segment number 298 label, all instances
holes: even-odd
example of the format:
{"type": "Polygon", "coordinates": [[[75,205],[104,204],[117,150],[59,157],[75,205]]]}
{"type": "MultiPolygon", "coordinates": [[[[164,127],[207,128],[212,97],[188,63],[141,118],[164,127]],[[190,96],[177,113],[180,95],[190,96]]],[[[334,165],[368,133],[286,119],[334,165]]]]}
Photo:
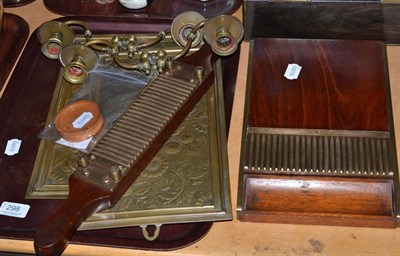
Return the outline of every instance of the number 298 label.
{"type": "Polygon", "coordinates": [[[0,215],[10,216],[12,217],[21,218],[25,218],[29,210],[30,206],[25,204],[14,203],[5,201],[1,204],[0,209],[0,215]]]}

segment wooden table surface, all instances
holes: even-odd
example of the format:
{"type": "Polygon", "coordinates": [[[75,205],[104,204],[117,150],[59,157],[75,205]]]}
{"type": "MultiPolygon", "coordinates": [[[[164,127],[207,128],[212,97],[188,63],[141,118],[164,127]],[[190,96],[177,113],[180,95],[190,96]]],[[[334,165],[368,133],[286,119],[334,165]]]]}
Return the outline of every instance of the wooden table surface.
{"type": "MultiPolygon", "coordinates": [[[[211,230],[203,239],[192,245],[182,249],[168,252],[149,252],[138,250],[125,249],[91,246],[69,245],[63,255],[116,255],[120,256],[131,255],[216,255],[220,256],[229,255],[352,255],[400,255],[400,229],[381,229],[365,228],[276,224],[245,223],[237,220],[234,213],[234,220],[229,222],[221,222],[215,223],[211,230]]],[[[228,139],[229,161],[233,210],[236,209],[238,174],[243,111],[249,48],[249,44],[246,41],[242,44],[238,76],[232,116],[230,135],[228,139]]],[[[388,46],[390,77],[396,132],[400,132],[397,118],[400,113],[400,46],[388,46]]],[[[17,14],[25,19],[29,23],[31,34],[41,23],[59,16],[48,11],[41,0],[37,0],[28,5],[16,8],[6,8],[4,12],[17,14]]],[[[28,253],[33,253],[33,241],[24,241],[5,239],[0,239],[0,251],[6,251],[28,253]]],[[[234,15],[241,18],[241,9],[234,15]]],[[[397,145],[400,145],[400,141],[398,136],[397,145]]]]}

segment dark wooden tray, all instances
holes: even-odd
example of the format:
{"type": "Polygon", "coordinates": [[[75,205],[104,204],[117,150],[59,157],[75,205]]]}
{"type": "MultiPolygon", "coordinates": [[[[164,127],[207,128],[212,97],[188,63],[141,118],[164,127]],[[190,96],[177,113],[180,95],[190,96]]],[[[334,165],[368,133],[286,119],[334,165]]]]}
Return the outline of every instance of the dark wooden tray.
{"type": "Polygon", "coordinates": [[[185,11],[196,11],[200,13],[205,17],[210,17],[223,14],[231,14],[237,10],[243,1],[241,0],[215,0],[205,3],[198,0],[177,0],[173,1],[159,0],[152,0],[148,6],[140,10],[131,10],[124,7],[116,0],[112,3],[108,4],[100,4],[95,1],[90,1],[72,0],[68,1],[60,0],[44,0],[44,4],[49,10],[58,14],[69,16],[80,15],[88,16],[127,17],[134,17],[145,18],[152,17],[168,19],[172,19],[179,14],[185,11]]]}
{"type": "Polygon", "coordinates": [[[245,38],[300,38],[313,39],[317,38],[326,39],[360,39],[381,40],[390,43],[400,43],[400,38],[400,4],[396,3],[390,4],[374,0],[372,1],[330,1],[310,2],[270,1],[246,0],[244,6],[245,38]]]}
{"type": "MultiPolygon", "coordinates": [[[[28,216],[24,219],[13,218],[0,216],[0,237],[19,239],[32,239],[36,229],[48,216],[48,214],[58,209],[65,200],[25,200],[25,194],[34,164],[40,141],[36,136],[44,127],[58,76],[60,68],[59,60],[52,60],[45,57],[40,50],[40,45],[34,32],[29,40],[25,49],[0,102],[0,109],[8,111],[1,111],[0,118],[5,121],[0,128],[0,144],[3,149],[9,139],[17,138],[22,140],[22,146],[19,154],[12,157],[3,155],[0,167],[0,202],[9,201],[27,204],[31,206],[28,216]]],[[[212,222],[173,224],[163,226],[157,240],[150,242],[144,239],[140,227],[135,227],[108,229],[104,230],[80,231],[74,236],[72,243],[121,247],[154,250],[171,250],[190,245],[205,235],[212,226],[212,222]]],[[[171,24],[159,20],[126,18],[122,21],[118,19],[77,17],[73,18],[86,21],[94,33],[110,33],[157,32],[168,27],[171,24]]],[[[228,103],[225,107],[228,121],[231,115],[231,106],[235,83],[239,53],[224,60],[224,74],[225,98],[228,103]]]]}
{"type": "Polygon", "coordinates": [[[4,85],[6,80],[12,69],[27,39],[29,34],[29,27],[26,21],[22,18],[16,15],[12,14],[4,13],[4,22],[2,31],[0,35],[1,46],[0,49],[0,91],[4,85]]]}
{"type": "Polygon", "coordinates": [[[13,7],[17,7],[25,5],[30,3],[36,0],[4,0],[3,3],[4,3],[4,7],[9,8],[13,7]]]}

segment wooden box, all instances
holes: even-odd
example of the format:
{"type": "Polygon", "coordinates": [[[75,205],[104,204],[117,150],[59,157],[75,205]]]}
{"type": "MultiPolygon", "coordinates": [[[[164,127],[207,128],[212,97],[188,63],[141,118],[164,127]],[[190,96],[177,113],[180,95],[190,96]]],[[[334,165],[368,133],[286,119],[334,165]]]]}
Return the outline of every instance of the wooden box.
{"type": "Polygon", "coordinates": [[[398,183],[398,169],[386,56],[386,46],[382,41],[364,40],[305,39],[262,39],[258,38],[251,43],[240,167],[238,199],[238,218],[243,221],[338,225],[381,227],[397,227],[400,198],[398,183]],[[297,64],[301,67],[297,78],[286,78],[284,74],[289,64],[297,64]]]}

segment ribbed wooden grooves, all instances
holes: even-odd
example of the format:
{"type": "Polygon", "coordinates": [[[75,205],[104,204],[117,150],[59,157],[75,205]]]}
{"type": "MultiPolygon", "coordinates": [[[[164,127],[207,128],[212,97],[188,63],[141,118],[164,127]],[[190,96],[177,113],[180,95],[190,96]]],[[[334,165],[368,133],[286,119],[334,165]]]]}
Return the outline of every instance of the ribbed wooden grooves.
{"type": "Polygon", "coordinates": [[[161,74],[149,84],[136,100],[129,108],[124,115],[120,117],[109,131],[96,146],[92,153],[95,156],[101,157],[116,163],[117,166],[120,165],[130,168],[138,158],[152,142],[156,136],[170,120],[189,96],[197,84],[174,78],[161,74]]]}
{"type": "Polygon", "coordinates": [[[388,176],[394,175],[390,164],[391,144],[388,133],[384,132],[344,131],[307,130],[285,129],[269,129],[249,128],[247,140],[245,160],[245,169],[251,171],[276,171],[325,174],[367,176],[375,176],[379,175],[388,176]]]}

